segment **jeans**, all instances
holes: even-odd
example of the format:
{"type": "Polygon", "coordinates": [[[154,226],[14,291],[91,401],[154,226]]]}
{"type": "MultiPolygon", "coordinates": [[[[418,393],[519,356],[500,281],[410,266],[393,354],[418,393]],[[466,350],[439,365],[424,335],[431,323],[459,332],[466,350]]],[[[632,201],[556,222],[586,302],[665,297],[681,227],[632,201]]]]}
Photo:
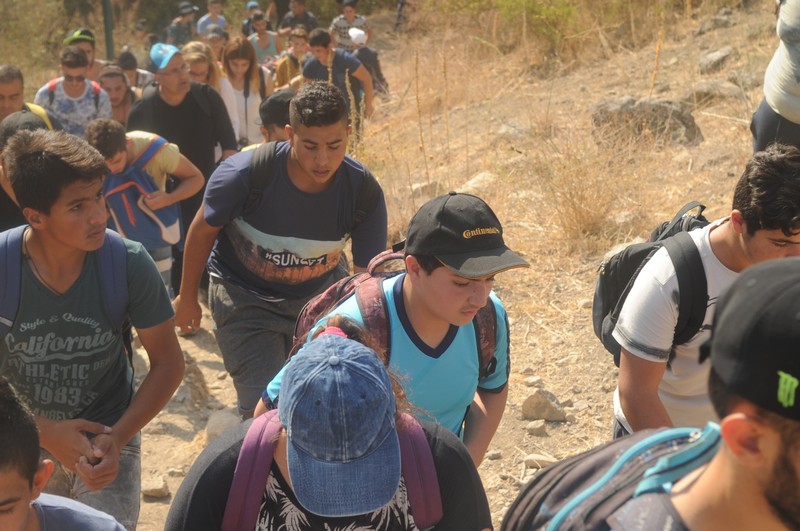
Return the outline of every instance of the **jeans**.
{"type": "Polygon", "coordinates": [[[44,490],[47,493],[62,496],[79,501],[96,509],[110,514],[129,531],[135,531],[139,515],[140,505],[141,475],[141,433],[132,438],[121,450],[119,468],[116,479],[110,484],[98,491],[91,491],[83,482],[77,474],[66,468],[45,450],[41,449],[41,458],[51,459],[55,464],[54,470],[44,490]]]}

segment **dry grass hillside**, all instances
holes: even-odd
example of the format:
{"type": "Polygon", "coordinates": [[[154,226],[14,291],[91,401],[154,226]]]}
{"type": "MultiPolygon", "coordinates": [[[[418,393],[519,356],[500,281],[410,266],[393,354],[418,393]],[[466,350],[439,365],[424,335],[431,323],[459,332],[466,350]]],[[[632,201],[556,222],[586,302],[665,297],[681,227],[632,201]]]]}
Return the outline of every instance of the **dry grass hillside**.
{"type": "MultiPolygon", "coordinates": [[[[527,257],[532,268],[499,274],[496,285],[511,318],[512,364],[510,396],[506,414],[490,450],[493,455],[480,467],[497,527],[523,481],[530,476],[522,458],[535,452],[559,459],[587,449],[610,438],[613,394],[616,380],[614,365],[591,331],[591,303],[598,262],[610,246],[644,234],[690,199],[704,201],[711,218],[726,215],[734,184],[750,154],[749,117],[760,101],[761,78],[777,42],[770,1],[730,13],[731,25],[698,34],[698,28],[709,23],[713,14],[695,14],[663,32],[662,38],[635,50],[607,42],[580,60],[556,59],[531,45],[508,50],[491,18],[429,20],[404,35],[389,34],[391,14],[372,16],[384,69],[393,97],[381,103],[357,152],[381,181],[387,196],[392,240],[400,239],[406,222],[419,205],[437,193],[465,187],[488,200],[504,224],[507,243],[527,257]],[[592,107],[606,98],[628,95],[638,98],[651,94],[665,99],[687,99],[705,140],[694,147],[673,146],[653,136],[624,140],[611,145],[596,143],[590,119],[592,107]],[[529,436],[519,408],[532,389],[523,382],[533,376],[568,407],[569,421],[546,423],[546,435],[529,436]],[[701,103],[693,96],[693,89],[706,79],[731,80],[739,88],[735,94],[701,103]],[[698,64],[700,55],[728,46],[735,51],[719,71],[701,76],[698,64]]],[[[176,491],[186,470],[205,443],[204,427],[214,412],[233,406],[235,398],[206,319],[206,329],[193,338],[181,340],[188,362],[187,377],[172,402],[144,431],[143,475],[176,491]]],[[[139,530],[161,530],[171,498],[144,497],[139,530]]]]}
{"type": "Polygon", "coordinates": [[[560,459],[610,439],[616,369],[591,330],[591,302],[599,260],[612,245],[642,236],[692,198],[706,203],[710,220],[727,214],[734,185],[751,153],[749,117],[761,100],[762,75],[777,43],[771,4],[764,2],[745,10],[733,10],[727,18],[732,24],[714,28],[713,14],[687,19],[641,50],[606,49],[594,60],[540,67],[543,58],[529,49],[502,54],[492,44],[491,33],[452,27],[403,41],[387,41],[383,59],[396,96],[370,126],[362,156],[382,179],[391,203],[393,227],[400,232],[405,219],[430,194],[411,194],[414,185],[446,190],[459,187],[485,171],[493,176],[472,187],[494,207],[505,226],[508,244],[526,255],[532,268],[498,275],[497,288],[509,311],[512,325],[512,358],[511,391],[506,413],[492,447],[500,458],[483,462],[481,469],[496,525],[529,474],[522,458],[536,452],[560,459]],[[694,147],[673,146],[653,136],[618,142],[611,147],[594,142],[590,109],[602,100],[625,95],[687,101],[705,140],[694,147]],[[523,383],[530,376],[540,376],[540,383],[566,405],[573,421],[546,424],[546,436],[529,436],[519,407],[532,390],[523,383]],[[696,91],[708,80],[730,81],[739,89],[727,97],[699,101],[696,91]],[[702,54],[731,46],[732,56],[714,74],[700,75],[699,60],[702,54]]]}

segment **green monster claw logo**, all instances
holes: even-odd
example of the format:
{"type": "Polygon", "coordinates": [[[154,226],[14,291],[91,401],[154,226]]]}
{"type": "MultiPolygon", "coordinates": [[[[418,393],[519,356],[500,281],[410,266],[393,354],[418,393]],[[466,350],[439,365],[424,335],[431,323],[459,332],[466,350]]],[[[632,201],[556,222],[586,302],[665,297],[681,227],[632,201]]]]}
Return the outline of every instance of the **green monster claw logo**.
{"type": "Polygon", "coordinates": [[[782,371],[778,371],[779,380],[777,398],[780,403],[785,407],[792,407],[795,403],[795,397],[798,386],[800,382],[796,377],[782,371]]]}

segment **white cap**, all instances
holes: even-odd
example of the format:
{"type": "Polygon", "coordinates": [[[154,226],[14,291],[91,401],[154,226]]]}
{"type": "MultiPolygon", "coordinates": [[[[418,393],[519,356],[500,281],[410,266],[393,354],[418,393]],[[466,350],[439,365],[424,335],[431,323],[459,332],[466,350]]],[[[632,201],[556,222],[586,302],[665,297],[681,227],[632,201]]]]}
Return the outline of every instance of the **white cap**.
{"type": "Polygon", "coordinates": [[[362,46],[366,44],[367,38],[367,34],[362,30],[358,28],[353,27],[348,30],[349,35],[352,42],[357,45],[362,46]]]}

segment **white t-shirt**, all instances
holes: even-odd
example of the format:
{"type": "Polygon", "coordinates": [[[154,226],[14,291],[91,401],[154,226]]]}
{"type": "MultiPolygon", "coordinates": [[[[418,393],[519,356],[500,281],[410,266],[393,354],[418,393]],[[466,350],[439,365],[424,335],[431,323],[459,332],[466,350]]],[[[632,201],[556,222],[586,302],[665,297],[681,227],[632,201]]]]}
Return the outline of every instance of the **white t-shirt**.
{"type": "MultiPolygon", "coordinates": [[[[703,427],[709,420],[718,421],[708,396],[707,383],[710,365],[708,361],[699,364],[699,348],[709,338],[717,299],[739,275],[722,264],[712,251],[709,236],[713,229],[728,221],[725,217],[701,229],[693,230],[690,234],[698,248],[706,274],[709,299],[708,306],[701,330],[688,343],[675,346],[675,356],[659,384],[659,396],[674,426],[703,427]]],[[[652,362],[667,363],[678,317],[678,282],[674,266],[663,246],[645,265],[636,279],[623,307],[613,336],[622,347],[633,355],[652,362]]],[[[618,387],[614,395],[614,409],[617,420],[630,431],[630,427],[621,408],[618,387]]]]}
{"type": "MultiPolygon", "coordinates": [[[[259,108],[261,101],[260,93],[258,89],[250,90],[247,99],[244,95],[244,90],[238,90],[234,88],[234,92],[239,120],[239,127],[237,139],[248,138],[248,144],[260,142],[263,138],[260,132],[260,124],[256,121],[260,121],[259,108]]],[[[270,74],[262,67],[266,84],[270,74]]]]}

